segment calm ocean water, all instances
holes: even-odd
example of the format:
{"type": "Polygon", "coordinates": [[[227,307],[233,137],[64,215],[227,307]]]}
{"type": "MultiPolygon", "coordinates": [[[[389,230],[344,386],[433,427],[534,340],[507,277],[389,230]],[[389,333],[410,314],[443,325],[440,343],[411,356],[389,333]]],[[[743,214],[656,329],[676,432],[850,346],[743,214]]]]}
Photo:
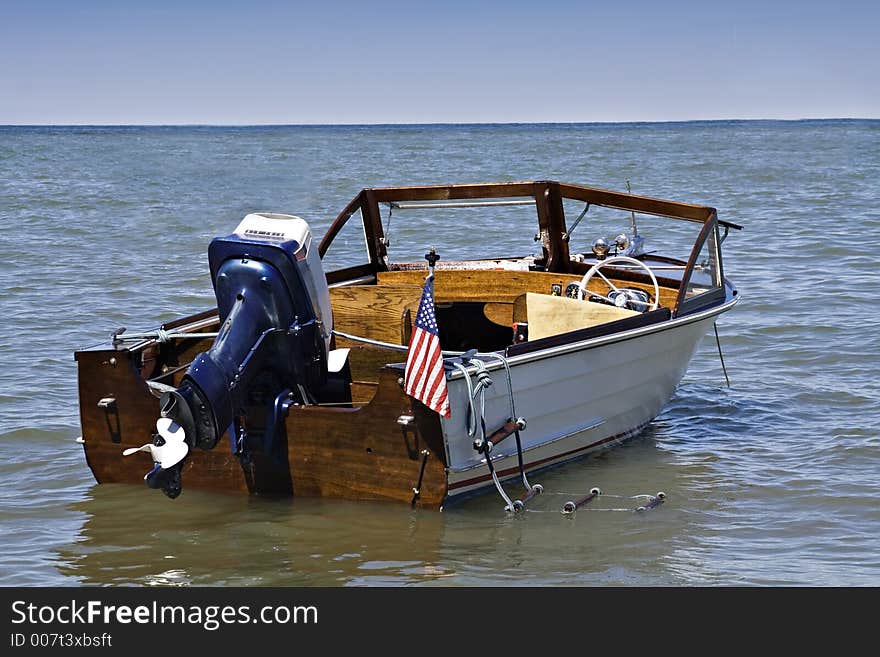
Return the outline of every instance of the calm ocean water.
{"type": "MultiPolygon", "coordinates": [[[[0,128],[0,301],[0,441],[0,585],[685,585],[880,585],[880,280],[873,250],[880,227],[880,120],[655,124],[214,128],[0,128]],[[725,269],[743,298],[718,324],[732,386],[726,387],[712,336],[706,336],[672,402],[641,437],[622,447],[534,477],[547,491],[530,512],[508,518],[494,493],[438,513],[395,505],[326,500],[268,500],[187,490],[174,502],[142,486],[96,485],[80,448],[74,349],[104,341],[114,328],[149,329],[172,317],[213,307],[206,252],[211,237],[228,233],[247,211],[268,210],[303,215],[319,236],[347,201],[364,186],[552,178],[620,191],[630,179],[635,193],[715,206],[721,217],[746,227],[725,241],[725,269]],[[609,495],[594,507],[567,518],[557,511],[566,499],[595,485],[609,495]],[[632,494],[667,492],[668,503],[644,515],[612,509],[633,507],[632,494]]],[[[500,225],[492,228],[493,253],[520,253],[523,234],[500,225]]],[[[445,234],[443,246],[466,249],[474,240],[473,230],[445,234]]],[[[409,237],[434,230],[408,217],[409,237]]],[[[583,223],[582,238],[594,237],[583,223]]]]}

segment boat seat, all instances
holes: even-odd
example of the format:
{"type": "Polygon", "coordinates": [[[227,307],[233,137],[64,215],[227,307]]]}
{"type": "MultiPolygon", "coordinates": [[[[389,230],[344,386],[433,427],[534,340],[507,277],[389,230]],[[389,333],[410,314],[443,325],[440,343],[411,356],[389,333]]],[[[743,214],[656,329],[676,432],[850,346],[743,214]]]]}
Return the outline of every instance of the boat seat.
{"type": "Polygon", "coordinates": [[[642,314],[637,311],[619,308],[610,305],[558,296],[528,292],[518,296],[513,303],[513,323],[528,323],[528,340],[534,340],[586,328],[642,314]]]}

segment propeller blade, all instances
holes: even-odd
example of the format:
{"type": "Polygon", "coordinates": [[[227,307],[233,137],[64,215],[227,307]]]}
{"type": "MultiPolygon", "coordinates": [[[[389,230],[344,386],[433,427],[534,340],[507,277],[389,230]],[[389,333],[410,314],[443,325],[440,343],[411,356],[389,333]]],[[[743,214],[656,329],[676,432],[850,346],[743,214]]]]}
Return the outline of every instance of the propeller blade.
{"type": "Polygon", "coordinates": [[[150,449],[154,446],[148,443],[138,448],[128,448],[123,451],[123,455],[127,456],[143,451],[153,451],[150,449]]]}
{"type": "Polygon", "coordinates": [[[124,457],[140,452],[150,452],[153,461],[163,469],[168,469],[180,463],[188,453],[189,446],[185,439],[185,430],[170,418],[158,418],[156,425],[157,432],[164,439],[164,444],[160,445],[148,443],[138,448],[128,448],[123,451],[124,457]]]}

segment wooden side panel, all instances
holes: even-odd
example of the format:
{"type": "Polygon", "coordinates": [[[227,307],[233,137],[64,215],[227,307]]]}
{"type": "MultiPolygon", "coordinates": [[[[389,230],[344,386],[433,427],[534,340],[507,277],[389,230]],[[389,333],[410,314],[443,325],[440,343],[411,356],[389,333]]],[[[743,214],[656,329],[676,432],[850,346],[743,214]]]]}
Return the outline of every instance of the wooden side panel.
{"type": "Polygon", "coordinates": [[[379,374],[386,364],[406,361],[406,352],[393,350],[353,341],[338,336],[335,338],[337,348],[350,348],[349,363],[353,382],[377,382],[379,374]]]}
{"type": "MultiPolygon", "coordinates": [[[[152,396],[136,367],[136,355],[126,350],[84,351],[77,354],[78,366],[80,413],[86,459],[98,483],[113,483],[126,482],[143,484],[143,478],[153,463],[145,452],[123,458],[122,451],[130,447],[138,447],[151,441],[159,411],[158,399],[152,396]],[[98,406],[99,401],[111,398],[116,401],[105,409],[98,406]]],[[[237,458],[222,443],[212,451],[192,450],[182,470],[182,486],[237,491],[248,491],[247,480],[237,458]]],[[[153,490],[144,493],[160,494],[153,490]]]]}
{"type": "MultiPolygon", "coordinates": [[[[418,504],[429,507],[439,507],[446,494],[445,455],[437,415],[422,409],[416,409],[397,383],[399,372],[384,370],[370,404],[359,408],[319,407],[293,407],[287,421],[289,463],[276,463],[258,453],[245,469],[231,453],[225,438],[211,451],[191,450],[182,471],[182,487],[211,490],[338,497],[410,502],[421,471],[424,450],[428,451],[418,504]],[[402,415],[415,415],[418,419],[406,433],[396,419],[402,415]]],[[[153,466],[148,455],[141,453],[124,458],[121,451],[150,442],[158,414],[158,401],[150,393],[134,365],[134,357],[128,351],[107,351],[79,352],[81,417],[87,461],[99,483],[128,483],[143,486],[143,475],[153,466]],[[97,405],[101,399],[113,397],[116,410],[108,413],[97,405]]],[[[160,496],[161,492],[145,490],[143,495],[160,496]]]]}
{"type": "MultiPolygon", "coordinates": [[[[524,272],[501,270],[437,270],[435,277],[435,298],[438,303],[462,301],[478,301],[512,303],[519,295],[527,292],[549,294],[553,283],[562,286],[563,292],[568,284],[580,282],[582,275],[541,272],[524,272]]],[[[424,270],[379,272],[379,284],[399,285],[424,279],[424,270]]],[[[672,308],[676,302],[677,290],[669,288],[661,287],[660,304],[672,308]]],[[[589,290],[604,294],[608,289],[597,275],[590,281],[589,290]]],[[[636,282],[626,281],[621,284],[641,288],[653,295],[653,286],[636,282]]],[[[494,313],[495,309],[488,311],[494,313]]]]}
{"type": "Polygon", "coordinates": [[[356,406],[360,406],[368,404],[374,397],[377,391],[378,383],[359,381],[355,381],[350,384],[352,404],[356,406]]]}
{"type": "MultiPolygon", "coordinates": [[[[330,288],[330,297],[333,311],[334,329],[367,338],[401,345],[403,339],[405,312],[409,309],[413,317],[417,310],[422,291],[421,284],[409,284],[376,286],[372,285],[330,288]]],[[[424,273],[420,278],[424,281],[424,273]]]]}
{"type": "Polygon", "coordinates": [[[400,373],[386,369],[381,374],[377,391],[371,403],[361,408],[307,407],[293,407],[287,420],[288,456],[293,478],[295,495],[338,497],[351,499],[392,500],[409,503],[413,497],[413,488],[418,486],[424,456],[423,449],[428,451],[417,505],[434,508],[441,504],[446,494],[446,477],[443,446],[439,439],[439,421],[435,414],[418,414],[418,426],[406,431],[397,421],[399,416],[414,415],[411,399],[405,395],[397,380],[400,373]]]}
{"type": "MultiPolygon", "coordinates": [[[[331,288],[330,292],[334,318],[334,329],[374,340],[403,345],[407,343],[409,324],[417,311],[422,289],[421,284],[404,284],[400,285],[374,286],[370,285],[331,288]]],[[[406,353],[353,341],[337,335],[335,341],[336,348],[351,348],[349,360],[353,381],[366,382],[376,382],[383,367],[388,363],[406,361],[406,353]]]]}
{"type": "MultiPolygon", "coordinates": [[[[516,297],[525,292],[550,293],[552,283],[557,283],[563,285],[580,280],[579,276],[541,272],[526,272],[502,270],[448,270],[438,269],[435,274],[435,299],[437,303],[461,301],[512,302],[516,297]]],[[[425,270],[379,272],[379,285],[396,285],[420,283],[424,280],[425,270]]]]}

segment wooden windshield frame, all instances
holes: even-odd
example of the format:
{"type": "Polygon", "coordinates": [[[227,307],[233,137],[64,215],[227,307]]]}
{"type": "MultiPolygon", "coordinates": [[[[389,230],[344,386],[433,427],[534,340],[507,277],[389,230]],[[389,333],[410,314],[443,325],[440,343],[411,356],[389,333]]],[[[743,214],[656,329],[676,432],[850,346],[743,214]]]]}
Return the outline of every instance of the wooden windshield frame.
{"type": "Polygon", "coordinates": [[[715,208],[554,181],[517,181],[508,182],[365,188],[344,208],[329,227],[319,245],[319,254],[323,257],[337,235],[350,218],[360,210],[364,225],[370,262],[326,273],[329,284],[339,284],[355,280],[375,280],[376,274],[389,268],[387,247],[379,203],[469,201],[530,198],[535,201],[538,224],[536,240],[540,241],[543,253],[541,261],[546,272],[572,273],[563,200],[573,200],[619,210],[699,223],[703,225],[688,258],[674,315],[684,309],[684,293],[695,263],[706,239],[715,232],[718,270],[715,274],[715,281],[724,281],[718,225],[738,229],[737,225],[719,221],[715,208]]]}

